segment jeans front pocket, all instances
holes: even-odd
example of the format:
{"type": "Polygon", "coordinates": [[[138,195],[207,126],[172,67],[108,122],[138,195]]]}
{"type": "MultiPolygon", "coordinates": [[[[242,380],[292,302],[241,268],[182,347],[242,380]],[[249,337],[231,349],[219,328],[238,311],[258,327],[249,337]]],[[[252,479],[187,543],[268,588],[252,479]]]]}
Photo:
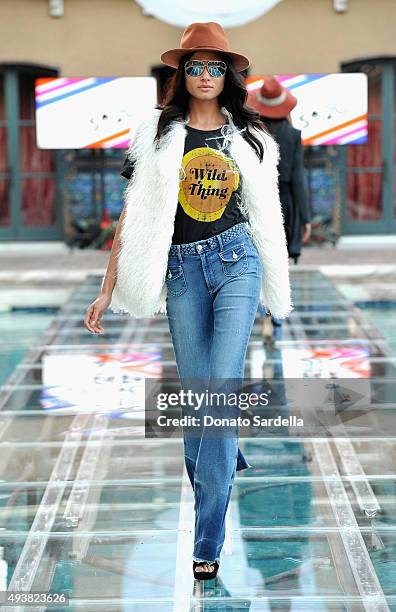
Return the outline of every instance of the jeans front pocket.
{"type": "Polygon", "coordinates": [[[187,284],[184,273],[182,265],[176,265],[170,264],[167,269],[166,278],[166,284],[168,288],[168,292],[174,296],[178,296],[183,294],[187,289],[187,284]]]}
{"type": "Polygon", "coordinates": [[[222,262],[223,271],[226,276],[238,276],[247,270],[248,265],[247,254],[245,246],[243,243],[241,243],[229,248],[219,252],[219,256],[222,262]]]}

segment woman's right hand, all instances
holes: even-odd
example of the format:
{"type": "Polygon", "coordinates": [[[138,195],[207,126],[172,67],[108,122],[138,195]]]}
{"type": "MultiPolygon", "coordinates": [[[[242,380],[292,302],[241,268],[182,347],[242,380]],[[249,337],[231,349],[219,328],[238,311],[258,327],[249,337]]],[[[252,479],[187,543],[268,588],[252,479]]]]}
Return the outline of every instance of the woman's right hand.
{"type": "Polygon", "coordinates": [[[111,295],[105,293],[101,293],[90,305],[87,310],[84,322],[85,327],[92,333],[104,334],[104,330],[100,323],[102,316],[111,303],[111,295]]]}

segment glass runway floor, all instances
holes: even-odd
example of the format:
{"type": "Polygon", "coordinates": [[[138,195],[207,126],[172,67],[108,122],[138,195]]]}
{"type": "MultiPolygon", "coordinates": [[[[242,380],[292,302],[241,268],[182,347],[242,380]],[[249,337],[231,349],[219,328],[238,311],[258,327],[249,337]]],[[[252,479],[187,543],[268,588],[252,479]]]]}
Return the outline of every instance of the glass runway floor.
{"type": "MultiPolygon", "coordinates": [[[[194,581],[191,562],[194,524],[194,499],[183,461],[182,438],[145,438],[141,420],[142,384],[146,378],[177,378],[177,374],[166,316],[136,320],[109,312],[104,317],[105,336],[93,336],[82,326],[87,306],[97,294],[101,279],[94,275],[78,286],[41,336],[5,381],[0,391],[0,542],[7,567],[7,587],[9,592],[46,591],[66,594],[71,600],[56,610],[159,612],[222,611],[396,611],[396,476],[395,377],[396,355],[371,321],[338,291],[335,285],[318,271],[291,271],[295,309],[283,326],[283,338],[271,352],[263,345],[260,316],[256,319],[247,354],[246,378],[324,378],[332,376],[367,380],[374,394],[347,435],[345,412],[337,416],[338,435],[315,437],[289,431],[275,437],[240,437],[240,448],[254,468],[237,473],[226,521],[226,537],[217,578],[206,582],[194,581]]],[[[43,605],[7,607],[3,610],[50,610],[43,605]]]]}

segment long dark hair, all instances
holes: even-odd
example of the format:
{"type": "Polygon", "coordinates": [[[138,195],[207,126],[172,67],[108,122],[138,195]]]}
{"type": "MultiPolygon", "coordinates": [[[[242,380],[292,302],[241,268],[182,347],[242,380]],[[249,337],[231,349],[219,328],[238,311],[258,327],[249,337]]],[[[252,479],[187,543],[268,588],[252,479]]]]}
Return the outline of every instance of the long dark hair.
{"type": "MultiPolygon", "coordinates": [[[[223,91],[218,95],[218,102],[220,107],[224,106],[231,113],[234,124],[240,129],[247,128],[241,135],[252,147],[262,162],[264,153],[262,142],[250,131],[251,128],[267,133],[269,132],[261,121],[259,113],[244,104],[247,97],[247,91],[243,77],[235,68],[228,54],[220,53],[222,60],[226,62],[227,66],[223,91]]],[[[155,107],[162,110],[159,120],[157,133],[155,137],[158,148],[161,137],[167,132],[172,121],[185,119],[189,109],[189,100],[190,96],[185,84],[185,64],[190,59],[194,52],[190,52],[182,57],[175,72],[170,78],[167,84],[165,96],[162,104],[155,107]]]]}

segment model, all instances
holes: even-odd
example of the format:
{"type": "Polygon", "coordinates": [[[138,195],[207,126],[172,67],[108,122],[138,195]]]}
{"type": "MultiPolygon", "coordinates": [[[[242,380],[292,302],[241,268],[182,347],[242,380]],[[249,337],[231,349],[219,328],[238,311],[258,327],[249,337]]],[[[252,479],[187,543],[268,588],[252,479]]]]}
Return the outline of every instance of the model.
{"type": "MultiPolygon", "coordinates": [[[[247,93],[242,73],[249,65],[249,58],[231,50],[221,24],[209,22],[189,24],[182,35],[180,47],[166,51],[160,56],[163,63],[176,69],[168,86],[165,100],[143,118],[132,139],[122,173],[129,180],[125,192],[125,204],[119,220],[108,265],[99,296],[87,309],[85,325],[92,333],[104,333],[101,319],[106,308],[138,318],[162,313],[167,315],[181,386],[193,380],[203,388],[207,382],[223,381],[230,390],[243,381],[246,352],[259,302],[270,313],[279,318],[286,318],[292,310],[287,247],[278,187],[279,148],[260,120],[259,113],[245,105],[247,93]]],[[[194,577],[204,580],[216,577],[225,535],[225,518],[236,471],[252,467],[238,448],[238,435],[209,436],[205,426],[199,434],[183,430],[185,466],[195,495],[195,531],[193,557],[194,577]]],[[[205,411],[214,409],[206,404],[205,411]]]]}
{"type": "MultiPolygon", "coordinates": [[[[311,234],[310,213],[304,174],[304,150],[301,138],[301,131],[292,125],[291,112],[297,107],[297,98],[272,75],[265,75],[260,89],[249,91],[247,104],[259,112],[260,118],[269,132],[275,139],[280,148],[279,177],[280,199],[282,207],[289,256],[297,264],[301,251],[302,243],[308,243],[311,234]]],[[[263,315],[263,335],[265,342],[271,349],[275,348],[275,343],[282,339],[282,320],[264,315],[263,309],[259,307],[259,312],[263,315]],[[269,320],[272,324],[272,329],[269,334],[269,320]]]]}

